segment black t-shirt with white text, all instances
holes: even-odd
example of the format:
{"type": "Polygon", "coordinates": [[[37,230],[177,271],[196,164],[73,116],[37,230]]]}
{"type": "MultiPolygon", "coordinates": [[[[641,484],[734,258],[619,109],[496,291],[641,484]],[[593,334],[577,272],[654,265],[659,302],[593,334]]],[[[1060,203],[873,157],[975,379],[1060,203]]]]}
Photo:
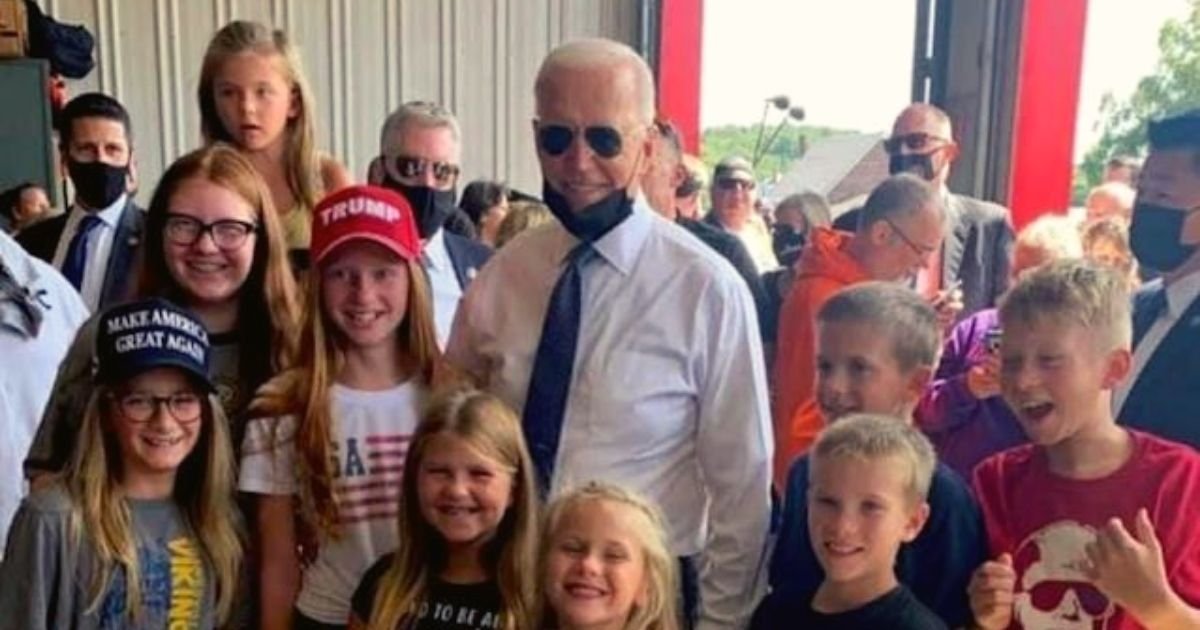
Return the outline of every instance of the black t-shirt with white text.
{"type": "MultiPolygon", "coordinates": [[[[498,584],[493,580],[471,584],[454,584],[433,577],[430,583],[428,599],[421,603],[418,623],[414,626],[414,630],[489,630],[501,628],[502,600],[498,584]]],[[[352,598],[352,608],[356,616],[364,622],[368,621],[373,608],[380,581],[392,563],[395,554],[386,554],[373,564],[364,575],[352,598]]]]}

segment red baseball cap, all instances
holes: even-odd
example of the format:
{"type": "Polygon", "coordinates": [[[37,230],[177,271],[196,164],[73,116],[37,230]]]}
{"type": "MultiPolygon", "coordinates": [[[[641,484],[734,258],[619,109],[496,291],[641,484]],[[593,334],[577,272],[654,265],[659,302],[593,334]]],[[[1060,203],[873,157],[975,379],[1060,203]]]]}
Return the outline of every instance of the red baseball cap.
{"type": "Polygon", "coordinates": [[[310,253],[315,266],[336,247],[351,240],[362,239],[374,241],[386,247],[406,261],[417,260],[421,251],[421,244],[410,205],[403,196],[389,189],[365,185],[357,185],[341,189],[323,198],[314,209],[310,253]]]}

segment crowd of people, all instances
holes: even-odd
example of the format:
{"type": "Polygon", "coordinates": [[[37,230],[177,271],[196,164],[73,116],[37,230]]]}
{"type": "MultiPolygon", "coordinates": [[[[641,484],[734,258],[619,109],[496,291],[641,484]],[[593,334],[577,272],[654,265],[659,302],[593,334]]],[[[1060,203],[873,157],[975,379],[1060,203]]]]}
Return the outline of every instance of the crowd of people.
{"type": "Polygon", "coordinates": [[[381,121],[378,153],[361,182],[314,143],[314,101],[286,33],[238,20],[213,35],[197,89],[204,145],[171,164],[141,209],[129,114],[115,98],[95,92],[74,97],[57,117],[58,146],[75,194],[67,213],[33,223],[37,198],[26,185],[7,197],[18,236],[0,235],[0,537],[0,626],[16,628],[436,628],[680,630],[694,628],[1097,628],[1200,629],[1200,416],[1200,398],[1186,385],[1200,370],[1200,111],[1150,123],[1145,165],[1119,158],[1080,218],[1048,213],[1015,233],[1006,208],[948,190],[957,149],[949,116],[929,103],[904,108],[885,143],[890,173],[855,210],[838,214],[815,192],[787,197],[765,216],[752,164],[725,155],[708,175],[684,149],[677,128],[656,115],[654,79],[645,61],[628,46],[597,38],[566,43],[547,54],[536,74],[533,130],[544,186],[535,199],[492,181],[471,182],[458,197],[464,137],[452,112],[437,103],[409,101],[381,121]]]}

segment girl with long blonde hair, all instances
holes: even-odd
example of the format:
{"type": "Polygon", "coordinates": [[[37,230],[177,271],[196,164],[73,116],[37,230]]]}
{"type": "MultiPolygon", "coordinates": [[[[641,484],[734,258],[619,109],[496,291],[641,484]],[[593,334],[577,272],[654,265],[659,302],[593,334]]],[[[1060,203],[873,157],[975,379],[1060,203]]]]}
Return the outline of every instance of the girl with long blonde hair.
{"type": "MultiPolygon", "coordinates": [[[[173,163],[160,179],[148,208],[141,250],[138,298],[162,297],[195,313],[210,332],[212,349],[212,376],[235,448],[240,445],[246,409],[255,390],[277,371],[286,367],[296,354],[296,328],[300,315],[298,291],[288,263],[281,228],[267,187],[247,158],[227,144],[219,143],[189,153],[173,163]]],[[[63,362],[25,465],[32,478],[63,469],[79,436],[79,421],[95,387],[92,377],[97,321],[95,316],[82,327],[63,362]]]]}
{"type": "Polygon", "coordinates": [[[434,630],[458,624],[463,627],[520,630],[534,627],[536,612],[536,579],[531,569],[536,565],[538,505],[531,462],[517,416],[498,399],[472,388],[446,393],[433,402],[414,436],[405,467],[400,505],[398,550],[380,559],[365,575],[354,596],[351,629],[434,630]]]}
{"type": "Polygon", "coordinates": [[[101,316],[96,379],[73,456],[63,473],[25,499],[12,527],[0,574],[0,617],[8,628],[210,628],[226,619],[233,608],[242,550],[233,497],[234,465],[224,413],[209,395],[215,390],[209,376],[208,332],[195,316],[160,298],[117,306],[101,316]]]}
{"type": "Polygon", "coordinates": [[[543,628],[561,630],[602,627],[629,630],[677,630],[681,627],[678,606],[678,561],[669,551],[665,531],[665,519],[656,507],[632,492],[611,484],[592,482],[557,499],[549,506],[544,520],[540,571],[545,601],[543,628]]]}
{"type": "Polygon", "coordinates": [[[254,495],[261,568],[261,625],[264,629],[343,627],[349,618],[351,595],[367,567],[397,546],[396,519],[404,461],[439,360],[429,288],[420,266],[421,246],[409,204],[395,192],[367,186],[354,186],[330,195],[315,206],[311,270],[297,364],[267,383],[257,395],[243,446],[239,488],[254,495]]]}
{"type": "Polygon", "coordinates": [[[218,141],[231,143],[248,157],[266,181],[283,224],[288,247],[293,251],[308,250],[311,226],[311,210],[323,194],[351,184],[353,179],[342,164],[317,152],[315,136],[315,102],[303,72],[298,51],[282,30],[273,30],[260,23],[238,20],[225,25],[211,38],[202,63],[198,92],[202,133],[207,144],[218,141]]]}

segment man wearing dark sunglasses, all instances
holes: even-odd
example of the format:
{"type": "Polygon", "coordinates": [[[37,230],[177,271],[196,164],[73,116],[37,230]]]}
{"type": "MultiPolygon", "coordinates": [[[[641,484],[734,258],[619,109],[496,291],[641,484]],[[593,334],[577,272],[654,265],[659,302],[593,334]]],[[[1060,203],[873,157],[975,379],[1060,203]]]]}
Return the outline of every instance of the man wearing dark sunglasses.
{"type": "Polygon", "coordinates": [[[758,200],[756,181],[751,164],[742,157],[730,156],[721,160],[714,169],[710,194],[712,209],[705,218],[706,222],[736,236],[742,241],[754,261],[759,274],[773,270],[780,265],[773,251],[770,235],[763,220],[755,208],[758,200]]]}
{"type": "MultiPolygon", "coordinates": [[[[915,103],[903,110],[894,123],[891,137],[883,143],[889,156],[889,171],[893,174],[904,172],[913,173],[934,185],[941,192],[946,215],[946,234],[929,267],[920,272],[915,287],[939,306],[939,315],[947,325],[985,308],[992,307],[1008,285],[1012,243],[1014,236],[1007,209],[993,203],[949,192],[947,186],[952,164],[959,154],[959,148],[953,138],[951,120],[945,112],[931,104],[915,103]],[[946,289],[960,285],[956,296],[946,289]]],[[[836,228],[851,231],[855,229],[859,214],[857,210],[843,214],[835,223],[836,228]]]]}
{"type": "Polygon", "coordinates": [[[423,244],[422,264],[428,275],[434,303],[434,316],[439,346],[445,348],[459,303],[465,288],[490,257],[491,250],[485,246],[443,228],[456,210],[457,183],[460,172],[460,128],[454,115],[446,109],[433,103],[414,101],[402,105],[385,120],[380,139],[380,155],[372,164],[368,178],[371,183],[395,190],[404,196],[412,207],[423,244]]]}
{"type": "Polygon", "coordinates": [[[624,44],[596,39],[570,42],[549,53],[535,81],[536,113],[533,130],[544,180],[543,199],[560,221],[529,230],[500,250],[466,291],[446,354],[450,361],[519,410],[541,491],[549,495],[590,479],[617,482],[649,497],[668,515],[668,539],[681,564],[684,610],[698,612],[700,628],[744,628],[759,596],[756,576],[769,522],[770,429],[764,362],[753,300],[744,283],[724,260],[688,233],[654,213],[642,196],[639,178],[654,156],[654,83],[648,65],[624,44]],[[706,567],[702,586],[697,568],[706,567]]]}

